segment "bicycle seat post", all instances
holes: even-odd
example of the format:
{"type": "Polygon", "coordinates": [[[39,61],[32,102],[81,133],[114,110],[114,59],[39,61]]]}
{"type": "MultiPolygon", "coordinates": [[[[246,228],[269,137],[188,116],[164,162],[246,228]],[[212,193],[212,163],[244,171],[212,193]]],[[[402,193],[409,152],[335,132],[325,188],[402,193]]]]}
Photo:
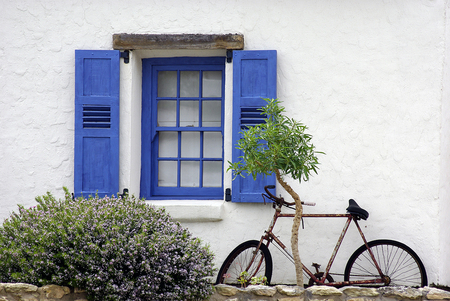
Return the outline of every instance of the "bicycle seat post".
{"type": "Polygon", "coordinates": [[[316,273],[319,273],[319,270],[321,265],[317,263],[312,263],[312,266],[316,269],[316,273]]]}

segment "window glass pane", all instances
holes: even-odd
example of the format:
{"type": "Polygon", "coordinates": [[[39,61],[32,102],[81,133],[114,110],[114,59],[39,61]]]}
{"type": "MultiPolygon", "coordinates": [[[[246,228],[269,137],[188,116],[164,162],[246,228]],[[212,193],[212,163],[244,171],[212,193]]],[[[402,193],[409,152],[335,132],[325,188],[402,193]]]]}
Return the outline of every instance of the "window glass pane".
{"type": "Polygon", "coordinates": [[[203,187],[221,187],[222,185],[222,161],[204,161],[203,164],[203,187]]]}
{"type": "Polygon", "coordinates": [[[181,135],[181,157],[186,158],[199,158],[200,156],[200,132],[182,132],[181,135]]]}
{"type": "Polygon", "coordinates": [[[177,161],[159,161],[158,168],[158,186],[163,187],[176,187],[177,185],[177,161]]]}
{"type": "Polygon", "coordinates": [[[157,126],[164,127],[175,127],[176,125],[176,101],[160,101],[158,102],[157,111],[157,126]]]}
{"type": "Polygon", "coordinates": [[[176,132],[159,132],[159,149],[158,156],[161,157],[178,157],[178,133],[176,132]]]}
{"type": "Polygon", "coordinates": [[[221,125],[221,101],[203,101],[202,104],[202,126],[205,127],[220,127],[221,125]]]}
{"type": "Polygon", "coordinates": [[[220,132],[204,132],[203,147],[203,157],[206,158],[222,158],[222,133],[220,132]]]}
{"type": "Polygon", "coordinates": [[[181,177],[180,182],[181,180],[180,186],[185,187],[199,187],[199,176],[200,172],[199,167],[200,166],[198,161],[182,161],[181,164],[181,177]]]}
{"type": "Polygon", "coordinates": [[[203,73],[202,86],[202,96],[205,97],[221,97],[222,93],[222,71],[204,71],[203,73]]]}
{"type": "Polygon", "coordinates": [[[158,74],[158,97],[177,97],[177,71],[159,71],[158,74]]]}
{"type": "Polygon", "coordinates": [[[180,74],[180,97],[199,97],[199,71],[181,71],[180,74]]]}
{"type": "Polygon", "coordinates": [[[183,127],[198,127],[199,125],[199,102],[197,101],[180,101],[180,126],[183,127]]]}

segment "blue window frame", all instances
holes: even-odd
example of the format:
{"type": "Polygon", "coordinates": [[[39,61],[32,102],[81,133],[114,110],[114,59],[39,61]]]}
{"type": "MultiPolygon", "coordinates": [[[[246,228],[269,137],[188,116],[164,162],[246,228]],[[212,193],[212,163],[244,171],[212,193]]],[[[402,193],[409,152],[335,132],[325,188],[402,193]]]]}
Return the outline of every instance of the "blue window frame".
{"type": "Polygon", "coordinates": [[[225,80],[224,76],[225,58],[221,57],[185,57],[181,58],[161,58],[143,59],[142,114],[141,196],[150,199],[223,199],[223,166],[224,84],[225,80]]]}

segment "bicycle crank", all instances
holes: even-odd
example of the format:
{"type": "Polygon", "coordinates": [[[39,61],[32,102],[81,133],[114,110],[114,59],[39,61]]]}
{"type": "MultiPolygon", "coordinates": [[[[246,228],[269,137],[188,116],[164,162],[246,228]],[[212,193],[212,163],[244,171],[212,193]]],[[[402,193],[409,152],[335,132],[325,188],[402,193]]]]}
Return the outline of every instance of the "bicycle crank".
{"type": "MultiPolygon", "coordinates": [[[[326,283],[330,283],[334,282],[334,280],[331,275],[328,274],[326,278],[325,284],[326,283]]],[[[318,279],[321,280],[324,274],[323,272],[320,272],[313,275],[318,279]]],[[[316,283],[313,278],[310,278],[308,284],[308,286],[311,286],[315,284],[316,283]]]]}

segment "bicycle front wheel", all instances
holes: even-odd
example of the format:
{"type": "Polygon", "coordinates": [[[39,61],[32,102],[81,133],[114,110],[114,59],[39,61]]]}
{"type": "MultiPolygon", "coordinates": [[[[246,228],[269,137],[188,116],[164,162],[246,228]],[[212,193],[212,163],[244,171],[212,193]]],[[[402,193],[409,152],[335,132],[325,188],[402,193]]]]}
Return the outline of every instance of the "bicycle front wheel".
{"type": "Polygon", "coordinates": [[[250,283],[251,278],[265,276],[268,284],[270,283],[272,274],[272,260],[271,255],[266,245],[261,244],[259,249],[257,249],[260,241],[252,240],[243,243],[236,247],[228,256],[220,269],[217,277],[216,284],[222,284],[241,285],[242,282],[245,285],[251,284],[250,283]]]}
{"type": "MultiPolygon", "coordinates": [[[[422,287],[427,285],[427,275],[423,264],[420,259],[414,251],[403,243],[391,240],[377,240],[367,243],[372,252],[386,280],[386,283],[376,284],[372,283],[367,285],[374,286],[382,286],[386,285],[395,286],[401,286],[422,287]]],[[[380,277],[378,270],[377,270],[368,250],[364,244],[352,254],[346,266],[344,276],[344,281],[361,281],[372,280],[380,277]]]]}

